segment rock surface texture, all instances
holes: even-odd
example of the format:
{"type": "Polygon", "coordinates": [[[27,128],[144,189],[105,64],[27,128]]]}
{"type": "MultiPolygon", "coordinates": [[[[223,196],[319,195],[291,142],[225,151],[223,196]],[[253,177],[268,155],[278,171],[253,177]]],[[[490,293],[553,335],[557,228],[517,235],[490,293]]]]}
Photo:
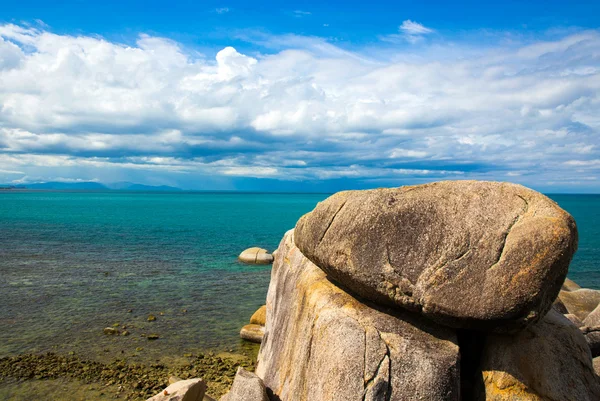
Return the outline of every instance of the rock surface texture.
{"type": "Polygon", "coordinates": [[[254,324],[264,326],[266,323],[266,305],[262,305],[251,317],[250,320],[250,324],[254,324]]]}
{"type": "Polygon", "coordinates": [[[540,401],[544,400],[559,401],[600,401],[600,379],[594,372],[593,361],[585,340],[580,330],[556,311],[552,310],[541,321],[531,325],[523,331],[515,335],[491,335],[487,338],[482,357],[482,365],[484,390],[474,399],[492,401],[540,401]]]}
{"type": "Polygon", "coordinates": [[[265,249],[260,248],[256,247],[245,249],[238,257],[239,260],[245,263],[252,264],[269,264],[273,262],[273,256],[265,249]]]}
{"type": "Polygon", "coordinates": [[[264,381],[271,400],[290,401],[339,401],[410,400],[451,401],[459,399],[459,351],[453,331],[403,311],[383,311],[359,301],[328,280],[325,273],[303,255],[294,244],[292,230],[284,236],[278,250],[267,298],[267,313],[266,332],[260,351],[256,373],[264,381]]]}
{"type": "Polygon", "coordinates": [[[242,368],[239,368],[234,379],[234,381],[230,391],[219,400],[221,401],[269,401],[263,381],[255,374],[247,371],[242,368]]]}
{"type": "Polygon", "coordinates": [[[261,343],[263,339],[265,331],[264,326],[253,324],[248,324],[241,329],[240,334],[241,338],[249,341],[257,343],[261,343]]]}
{"type": "Polygon", "coordinates": [[[170,385],[158,394],[148,399],[147,401],[203,401],[206,390],[206,384],[202,379],[196,378],[198,379],[193,379],[178,381],[170,385]]]}
{"type": "Polygon", "coordinates": [[[600,306],[597,306],[591,313],[587,315],[584,321],[584,325],[591,327],[600,327],[600,306]]]}
{"type": "Polygon", "coordinates": [[[600,291],[591,289],[584,288],[572,291],[560,291],[559,298],[558,298],[564,305],[570,314],[573,314],[580,318],[585,323],[586,318],[589,316],[600,303],[600,291]]]}
{"type": "Polygon", "coordinates": [[[387,189],[340,192],[319,203],[315,209],[300,219],[295,228],[295,243],[303,254],[327,273],[331,279],[362,297],[377,303],[398,306],[420,313],[442,324],[453,327],[503,331],[513,331],[539,319],[549,310],[565,279],[570,261],[577,246],[577,230],[573,218],[553,201],[539,193],[516,184],[476,181],[448,181],[431,184],[387,189]]]}

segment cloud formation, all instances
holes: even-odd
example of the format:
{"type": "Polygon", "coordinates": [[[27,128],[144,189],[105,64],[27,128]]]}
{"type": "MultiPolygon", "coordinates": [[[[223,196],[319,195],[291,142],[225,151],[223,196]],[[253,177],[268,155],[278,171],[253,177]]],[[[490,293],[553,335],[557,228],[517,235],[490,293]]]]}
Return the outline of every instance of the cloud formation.
{"type": "MultiPolygon", "coordinates": [[[[45,30],[8,24],[0,26],[0,182],[64,179],[128,180],[193,187],[207,179],[226,181],[228,177],[247,177],[299,181],[346,179],[366,185],[396,185],[442,179],[467,178],[509,180],[544,189],[597,188],[600,165],[600,33],[592,30],[548,38],[483,46],[445,41],[406,48],[382,44],[352,52],[335,46],[322,39],[293,36],[264,38],[266,53],[243,54],[228,46],[213,57],[205,57],[170,40],[141,34],[133,46],[111,42],[99,37],[58,35],[45,30]]],[[[407,19],[400,30],[415,37],[433,30],[407,19]]]]}

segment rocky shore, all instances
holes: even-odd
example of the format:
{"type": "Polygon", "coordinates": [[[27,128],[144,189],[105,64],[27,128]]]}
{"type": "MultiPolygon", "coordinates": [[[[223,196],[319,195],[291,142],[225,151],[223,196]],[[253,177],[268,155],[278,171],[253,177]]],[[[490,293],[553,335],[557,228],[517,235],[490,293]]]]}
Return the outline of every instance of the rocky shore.
{"type": "Polygon", "coordinates": [[[519,185],[492,182],[458,181],[399,188],[340,192],[320,203],[284,236],[275,257],[266,305],[266,322],[255,375],[239,371],[226,401],[363,400],[397,400],[592,401],[600,399],[600,378],[594,369],[596,328],[582,323],[596,324],[597,291],[572,288],[577,285],[565,280],[578,241],[576,224],[572,217],[547,197],[519,185]]]}
{"type": "MultiPolygon", "coordinates": [[[[81,361],[77,356],[31,355],[0,359],[0,376],[21,379],[50,379],[64,377],[85,382],[94,381],[118,388],[114,396],[135,399],[201,401],[209,394],[224,401],[387,401],[398,400],[463,401],[600,401],[600,291],[582,288],[565,278],[579,239],[574,219],[546,196],[516,184],[472,181],[450,181],[417,186],[338,193],[323,201],[285,234],[275,253],[266,305],[257,311],[240,333],[242,338],[261,343],[256,366],[250,360],[227,360],[214,355],[196,355],[180,367],[132,364],[123,360],[108,364],[81,361]]],[[[256,263],[256,253],[262,248],[255,248],[249,262],[256,263]]]]}
{"type": "MultiPolygon", "coordinates": [[[[254,371],[254,361],[241,356],[235,359],[218,356],[211,353],[189,356],[186,363],[179,365],[151,364],[147,365],[128,362],[124,359],[116,360],[111,363],[104,363],[83,359],[75,355],[62,355],[54,353],[39,354],[29,354],[0,358],[0,381],[48,380],[53,379],[65,379],[77,382],[79,386],[88,386],[108,395],[111,399],[145,400],[169,385],[169,377],[176,377],[183,380],[201,376],[208,386],[208,393],[217,398],[225,393],[232,384],[237,368],[241,366],[249,370],[254,371]]],[[[68,398],[66,393],[63,399],[68,398]]]]}

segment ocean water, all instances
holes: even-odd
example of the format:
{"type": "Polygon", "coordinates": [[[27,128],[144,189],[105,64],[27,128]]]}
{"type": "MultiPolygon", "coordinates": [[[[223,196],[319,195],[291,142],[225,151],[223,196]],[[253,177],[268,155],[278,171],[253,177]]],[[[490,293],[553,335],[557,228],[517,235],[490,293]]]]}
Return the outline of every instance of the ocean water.
{"type": "MultiPolygon", "coordinates": [[[[252,347],[238,338],[239,330],[259,306],[264,303],[270,277],[270,266],[250,266],[239,263],[235,258],[245,247],[260,246],[274,251],[285,232],[293,227],[300,216],[313,209],[317,202],[328,196],[323,194],[175,193],[77,192],[6,192],[0,193],[0,355],[53,350],[72,352],[98,359],[122,355],[144,361],[168,358],[209,349],[217,351],[250,352],[252,347]],[[131,336],[106,336],[102,329],[118,324],[120,330],[125,325],[131,336]],[[142,335],[159,334],[160,340],[150,342],[142,335]],[[157,321],[147,322],[148,314],[155,314],[157,321]]],[[[600,195],[550,195],[576,218],[580,235],[579,250],[571,266],[569,276],[583,286],[600,289],[600,195]]]]}

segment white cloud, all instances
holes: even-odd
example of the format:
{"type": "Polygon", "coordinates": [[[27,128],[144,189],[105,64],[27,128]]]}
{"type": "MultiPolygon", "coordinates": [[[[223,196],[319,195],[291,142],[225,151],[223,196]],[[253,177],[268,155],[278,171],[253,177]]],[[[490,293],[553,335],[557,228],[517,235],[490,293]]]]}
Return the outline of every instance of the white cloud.
{"type": "Polygon", "coordinates": [[[230,12],[230,8],[226,7],[222,7],[220,8],[216,8],[215,11],[216,13],[221,14],[227,13],[230,12]]]}
{"type": "Polygon", "coordinates": [[[432,33],[435,31],[426,27],[419,23],[409,20],[405,20],[399,27],[400,31],[410,35],[422,35],[432,33]]]}
{"type": "Polygon", "coordinates": [[[306,11],[300,10],[296,10],[292,13],[297,17],[302,17],[311,15],[313,13],[306,11]]]}
{"type": "MultiPolygon", "coordinates": [[[[561,37],[505,46],[487,46],[441,42],[400,49],[382,44],[364,51],[350,52],[321,39],[297,36],[262,37],[255,42],[271,51],[265,54],[243,54],[230,46],[219,51],[214,58],[205,58],[171,40],[142,34],[133,46],[111,42],[98,37],[57,35],[45,30],[0,24],[0,182],[16,175],[106,179],[109,171],[142,171],[191,177],[198,174],[233,177],[256,177],[301,180],[313,179],[416,180],[459,177],[484,178],[512,177],[524,183],[585,181],[599,161],[600,109],[600,33],[594,30],[561,37]]],[[[400,28],[404,35],[423,36],[433,30],[407,19],[400,28]]]]}

